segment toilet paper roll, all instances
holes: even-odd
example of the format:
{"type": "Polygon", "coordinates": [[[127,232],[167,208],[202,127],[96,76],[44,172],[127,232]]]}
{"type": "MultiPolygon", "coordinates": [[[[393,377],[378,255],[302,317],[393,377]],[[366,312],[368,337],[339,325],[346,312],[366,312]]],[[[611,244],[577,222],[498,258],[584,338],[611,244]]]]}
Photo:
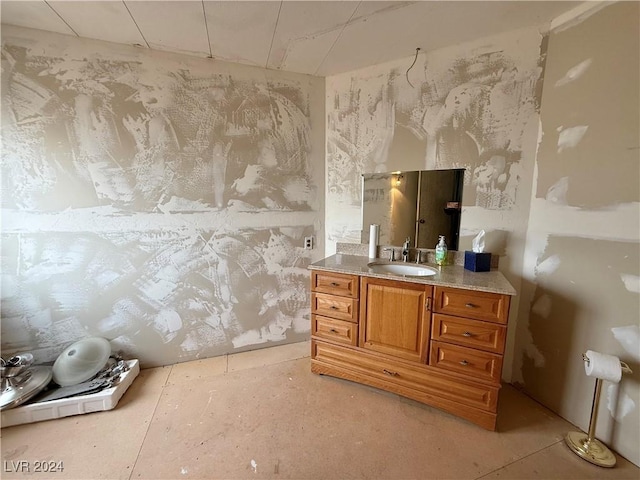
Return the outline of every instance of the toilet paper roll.
{"type": "Polygon", "coordinates": [[[379,231],[379,225],[375,224],[371,224],[370,227],[369,251],[369,258],[377,258],[377,251],[379,231]]]}
{"type": "Polygon", "coordinates": [[[620,381],[622,374],[622,370],[620,361],[618,357],[589,350],[587,350],[586,355],[590,362],[585,362],[585,370],[587,375],[593,377],[598,378],[616,383],[620,381]]]}

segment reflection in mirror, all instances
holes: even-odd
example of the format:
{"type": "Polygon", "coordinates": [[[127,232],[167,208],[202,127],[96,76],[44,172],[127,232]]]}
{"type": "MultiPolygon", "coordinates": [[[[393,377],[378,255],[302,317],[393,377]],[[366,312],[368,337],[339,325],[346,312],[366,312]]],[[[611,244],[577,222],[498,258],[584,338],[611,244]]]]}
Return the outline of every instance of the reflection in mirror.
{"type": "Polygon", "coordinates": [[[416,248],[434,248],[440,235],[445,235],[447,244],[450,250],[457,250],[458,246],[464,175],[465,169],[410,171],[368,174],[363,175],[362,213],[363,217],[362,243],[368,243],[369,225],[380,224],[379,245],[402,245],[407,237],[411,239],[411,245],[416,248]]]}

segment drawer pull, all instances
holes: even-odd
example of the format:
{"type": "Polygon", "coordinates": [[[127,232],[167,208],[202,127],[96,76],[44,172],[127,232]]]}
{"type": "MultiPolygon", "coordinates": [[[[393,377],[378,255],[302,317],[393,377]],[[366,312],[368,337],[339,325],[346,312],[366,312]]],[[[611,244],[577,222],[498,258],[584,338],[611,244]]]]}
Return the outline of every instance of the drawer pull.
{"type": "Polygon", "coordinates": [[[390,376],[398,376],[400,375],[396,372],[385,369],[383,369],[383,373],[390,376]]]}
{"type": "Polygon", "coordinates": [[[462,336],[467,337],[471,337],[474,335],[470,332],[466,331],[462,334],[462,336]]]}
{"type": "Polygon", "coordinates": [[[331,282],[330,285],[334,287],[338,287],[340,284],[337,282],[331,282]]]}
{"type": "Polygon", "coordinates": [[[464,305],[468,308],[477,308],[477,305],[476,305],[472,303],[467,303],[464,305]]]}
{"type": "Polygon", "coordinates": [[[329,331],[330,333],[334,333],[335,334],[339,333],[335,328],[331,328],[329,331]]]}
{"type": "Polygon", "coordinates": [[[461,364],[459,365],[465,366],[469,365],[469,362],[465,360],[463,360],[459,362],[461,364]]]}
{"type": "Polygon", "coordinates": [[[332,305],[331,304],[330,309],[334,310],[338,310],[340,308],[334,305],[332,305]]]}

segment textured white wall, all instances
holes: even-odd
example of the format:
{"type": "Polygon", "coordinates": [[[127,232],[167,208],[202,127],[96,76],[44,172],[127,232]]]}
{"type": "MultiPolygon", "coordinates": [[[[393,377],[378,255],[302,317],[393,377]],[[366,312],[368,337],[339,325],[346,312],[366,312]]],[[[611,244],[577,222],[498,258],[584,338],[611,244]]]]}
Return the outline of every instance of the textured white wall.
{"type": "Polygon", "coordinates": [[[167,364],[280,342],[299,341],[308,338],[310,326],[307,264],[323,255],[324,79],[264,70],[3,26],[2,48],[2,352],[32,351],[40,361],[54,358],[64,346],[86,335],[100,335],[112,340],[113,347],[140,358],[143,366],[167,364]],[[303,250],[303,236],[316,235],[317,250],[303,250]]]}
{"type": "Polygon", "coordinates": [[[360,227],[360,174],[386,171],[449,168],[466,168],[463,223],[463,234],[470,236],[482,227],[488,230],[514,230],[514,220],[518,225],[515,229],[524,231],[529,203],[529,191],[538,132],[539,84],[542,75],[541,36],[537,29],[526,29],[420,55],[414,67],[406,74],[413,57],[328,78],[327,83],[327,248],[331,251],[336,241],[358,241],[360,227]]]}
{"type": "Polygon", "coordinates": [[[583,430],[588,428],[595,379],[586,376],[581,354],[589,349],[617,356],[631,365],[635,373],[624,377],[620,384],[605,383],[600,404],[597,436],[631,461],[640,465],[640,160],[640,43],[640,8],[638,2],[620,2],[603,8],[597,8],[552,32],[549,37],[541,110],[541,138],[536,165],[536,174],[527,238],[516,346],[514,377],[533,396],[583,430]]]}

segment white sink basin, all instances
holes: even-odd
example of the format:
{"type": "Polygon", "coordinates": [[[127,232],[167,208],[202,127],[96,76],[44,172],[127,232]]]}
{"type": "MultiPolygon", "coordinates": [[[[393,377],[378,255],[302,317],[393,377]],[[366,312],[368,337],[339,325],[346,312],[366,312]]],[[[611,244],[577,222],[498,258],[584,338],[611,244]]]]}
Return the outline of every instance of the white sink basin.
{"type": "Polygon", "coordinates": [[[437,274],[438,270],[428,266],[416,264],[404,263],[395,263],[373,262],[368,264],[368,266],[373,272],[405,276],[431,276],[437,274]]]}

